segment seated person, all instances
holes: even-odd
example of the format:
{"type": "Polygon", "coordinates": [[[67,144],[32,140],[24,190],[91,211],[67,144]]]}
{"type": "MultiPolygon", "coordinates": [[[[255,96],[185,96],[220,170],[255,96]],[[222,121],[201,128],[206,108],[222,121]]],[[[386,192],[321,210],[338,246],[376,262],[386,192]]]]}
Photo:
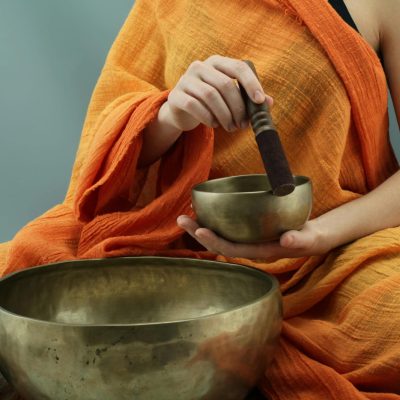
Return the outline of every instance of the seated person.
{"type": "Polygon", "coordinates": [[[197,257],[241,263],[267,271],[278,278],[284,298],[284,322],[280,345],[274,362],[259,385],[260,392],[272,399],[352,399],[400,399],[400,227],[400,172],[388,139],[387,81],[400,117],[400,63],[399,2],[373,0],[361,3],[349,0],[345,15],[351,27],[326,0],[255,0],[230,2],[137,0],[109,55],[91,101],[66,200],[21,230],[7,247],[3,246],[2,274],[37,265],[72,259],[144,255],[197,257]],[[285,232],[276,243],[242,245],[229,242],[197,224],[191,206],[191,188],[200,181],[231,175],[263,173],[263,166],[235,79],[241,83],[254,102],[268,101],[293,173],[310,177],[314,187],[314,205],[311,218],[302,230],[285,232]],[[252,60],[258,69],[259,81],[242,59],[252,60]]]}

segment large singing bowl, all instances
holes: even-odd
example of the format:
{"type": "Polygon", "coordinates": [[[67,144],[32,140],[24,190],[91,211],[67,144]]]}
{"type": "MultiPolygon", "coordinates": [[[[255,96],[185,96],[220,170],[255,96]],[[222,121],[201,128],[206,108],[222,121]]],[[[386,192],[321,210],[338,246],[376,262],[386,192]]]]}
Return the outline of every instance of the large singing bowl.
{"type": "Polygon", "coordinates": [[[242,400],[256,383],[273,357],[273,350],[277,343],[282,319],[280,293],[276,279],[260,271],[240,265],[192,259],[152,257],[135,257],[114,259],[73,261],[32,268],[9,276],[0,281],[0,371],[25,400],[207,400],[242,400]]]}

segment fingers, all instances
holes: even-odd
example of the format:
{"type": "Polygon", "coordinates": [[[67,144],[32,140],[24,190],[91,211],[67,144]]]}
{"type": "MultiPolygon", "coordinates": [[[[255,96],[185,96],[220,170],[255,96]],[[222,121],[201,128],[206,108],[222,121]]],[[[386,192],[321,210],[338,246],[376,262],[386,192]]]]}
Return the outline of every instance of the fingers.
{"type": "Polygon", "coordinates": [[[214,116],[206,106],[199,100],[195,97],[188,94],[183,91],[176,91],[169,96],[168,100],[171,108],[179,119],[179,113],[183,111],[183,112],[192,116],[198,121],[206,125],[214,128],[219,125],[218,119],[217,121],[214,116]]]}
{"type": "Polygon", "coordinates": [[[182,215],[177,218],[177,224],[194,238],[208,250],[218,254],[226,254],[225,252],[230,250],[229,247],[229,242],[224,243],[224,240],[220,238],[216,235],[210,230],[204,228],[200,228],[198,224],[192,219],[188,216],[182,215]],[[216,246],[213,245],[213,241],[215,241],[216,246]]]}
{"type": "Polygon", "coordinates": [[[248,125],[248,120],[245,105],[236,81],[240,82],[252,100],[260,104],[266,99],[271,106],[273,99],[265,94],[259,81],[249,66],[243,61],[217,55],[213,55],[204,61],[194,61],[188,68],[168,97],[172,112],[171,118],[176,126],[183,130],[193,129],[199,122],[214,128],[220,125],[227,131],[231,132],[237,129],[245,129],[248,125]]]}
{"type": "Polygon", "coordinates": [[[230,257],[240,257],[252,259],[265,259],[278,256],[282,253],[282,249],[278,242],[271,242],[267,244],[239,244],[228,241],[220,237],[210,230],[205,228],[200,228],[198,224],[188,216],[183,215],[178,217],[177,224],[199,242],[203,246],[208,250],[214,253],[224,255],[230,257]]]}
{"type": "MultiPolygon", "coordinates": [[[[225,117],[229,120],[231,129],[228,129],[231,131],[235,129],[243,129],[247,127],[247,118],[245,105],[237,85],[233,79],[205,63],[204,64],[204,68],[199,69],[199,75],[201,79],[215,89],[221,96],[221,98],[227,106],[225,117]]],[[[220,110],[216,110],[215,116],[220,120],[217,113],[220,110]]],[[[225,125],[221,124],[225,127],[225,125]]]]}
{"type": "Polygon", "coordinates": [[[272,262],[281,258],[294,258],[312,255],[321,255],[327,253],[331,248],[328,244],[324,243],[323,238],[324,233],[320,231],[313,221],[309,221],[301,231],[292,230],[285,233],[281,236],[279,241],[268,242],[257,244],[246,244],[230,242],[219,236],[209,229],[199,227],[197,223],[188,216],[180,216],[177,220],[178,225],[184,229],[194,238],[209,251],[229,257],[243,258],[264,260],[268,262],[272,262]]]}
{"type": "Polygon", "coordinates": [[[215,233],[208,229],[200,228],[195,231],[195,238],[206,248],[210,251],[219,254],[230,257],[235,257],[253,259],[268,259],[282,255],[282,249],[278,242],[272,242],[260,244],[241,244],[228,241],[216,235],[215,233]]]}
{"type": "Polygon", "coordinates": [[[210,230],[205,228],[198,228],[195,232],[196,239],[206,248],[210,251],[217,254],[222,254],[226,256],[232,257],[236,256],[235,248],[234,244],[223,239],[210,230]]]}
{"type": "MultiPolygon", "coordinates": [[[[213,115],[214,121],[218,121],[221,126],[226,130],[232,132],[241,126],[235,126],[235,122],[233,122],[233,115],[225,99],[217,88],[207,83],[200,80],[190,79],[184,91],[198,100],[198,101],[203,102],[206,107],[208,107],[209,112],[213,115]]],[[[215,79],[215,72],[211,70],[209,76],[211,82],[214,77],[214,84],[217,84],[218,79],[215,79]]]]}
{"type": "Polygon", "coordinates": [[[177,218],[177,223],[179,227],[180,227],[189,233],[192,237],[196,238],[195,232],[199,227],[199,225],[192,219],[188,216],[184,215],[182,215],[177,218]]]}
{"type": "Polygon", "coordinates": [[[261,103],[265,101],[266,97],[263,89],[259,81],[249,66],[243,61],[217,55],[213,55],[206,60],[207,63],[228,76],[239,81],[244,88],[251,99],[257,103],[261,103]]]}

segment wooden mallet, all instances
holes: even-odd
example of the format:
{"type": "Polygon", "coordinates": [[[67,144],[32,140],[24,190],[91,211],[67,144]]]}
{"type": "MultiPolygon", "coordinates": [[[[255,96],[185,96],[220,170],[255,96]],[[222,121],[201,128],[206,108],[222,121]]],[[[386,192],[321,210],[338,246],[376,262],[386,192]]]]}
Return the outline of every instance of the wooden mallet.
{"type": "MultiPolygon", "coordinates": [[[[293,177],[277,131],[271,117],[267,101],[261,104],[254,103],[247,94],[247,93],[239,81],[239,87],[246,106],[246,110],[253,130],[268,178],[274,195],[279,196],[284,196],[290,194],[295,189],[295,185],[293,177]]],[[[244,60],[251,68],[258,79],[254,64],[250,61],[244,60]]]]}

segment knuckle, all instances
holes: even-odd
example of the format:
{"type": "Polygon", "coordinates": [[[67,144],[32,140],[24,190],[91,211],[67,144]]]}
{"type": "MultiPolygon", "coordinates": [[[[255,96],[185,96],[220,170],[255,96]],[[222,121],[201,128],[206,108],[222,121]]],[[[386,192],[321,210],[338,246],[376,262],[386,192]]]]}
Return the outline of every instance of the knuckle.
{"type": "Polygon", "coordinates": [[[182,108],[188,110],[194,109],[193,108],[196,102],[195,99],[191,97],[188,97],[183,100],[182,108]]]}
{"type": "Polygon", "coordinates": [[[234,86],[233,80],[228,78],[227,79],[223,79],[220,85],[220,88],[223,90],[229,90],[233,88],[234,86]]]}
{"type": "Polygon", "coordinates": [[[248,65],[244,62],[242,61],[238,61],[236,67],[236,69],[239,74],[243,74],[247,73],[249,69],[248,65]]]}
{"type": "Polygon", "coordinates": [[[212,62],[218,61],[221,60],[222,57],[220,55],[216,54],[214,54],[207,58],[207,61],[212,62]]]}
{"type": "Polygon", "coordinates": [[[192,62],[189,66],[188,70],[193,71],[197,71],[202,68],[203,64],[200,60],[196,60],[192,62]]]}
{"type": "Polygon", "coordinates": [[[185,74],[181,76],[175,86],[175,87],[171,93],[177,88],[181,88],[185,86],[186,79],[186,75],[185,74]]]}
{"type": "Polygon", "coordinates": [[[216,93],[215,89],[211,87],[207,87],[202,90],[203,97],[207,100],[211,100],[215,98],[216,97],[216,93]]]}
{"type": "Polygon", "coordinates": [[[171,108],[172,107],[173,109],[178,107],[179,105],[179,103],[175,95],[171,92],[169,96],[168,97],[168,102],[171,108]]]}

